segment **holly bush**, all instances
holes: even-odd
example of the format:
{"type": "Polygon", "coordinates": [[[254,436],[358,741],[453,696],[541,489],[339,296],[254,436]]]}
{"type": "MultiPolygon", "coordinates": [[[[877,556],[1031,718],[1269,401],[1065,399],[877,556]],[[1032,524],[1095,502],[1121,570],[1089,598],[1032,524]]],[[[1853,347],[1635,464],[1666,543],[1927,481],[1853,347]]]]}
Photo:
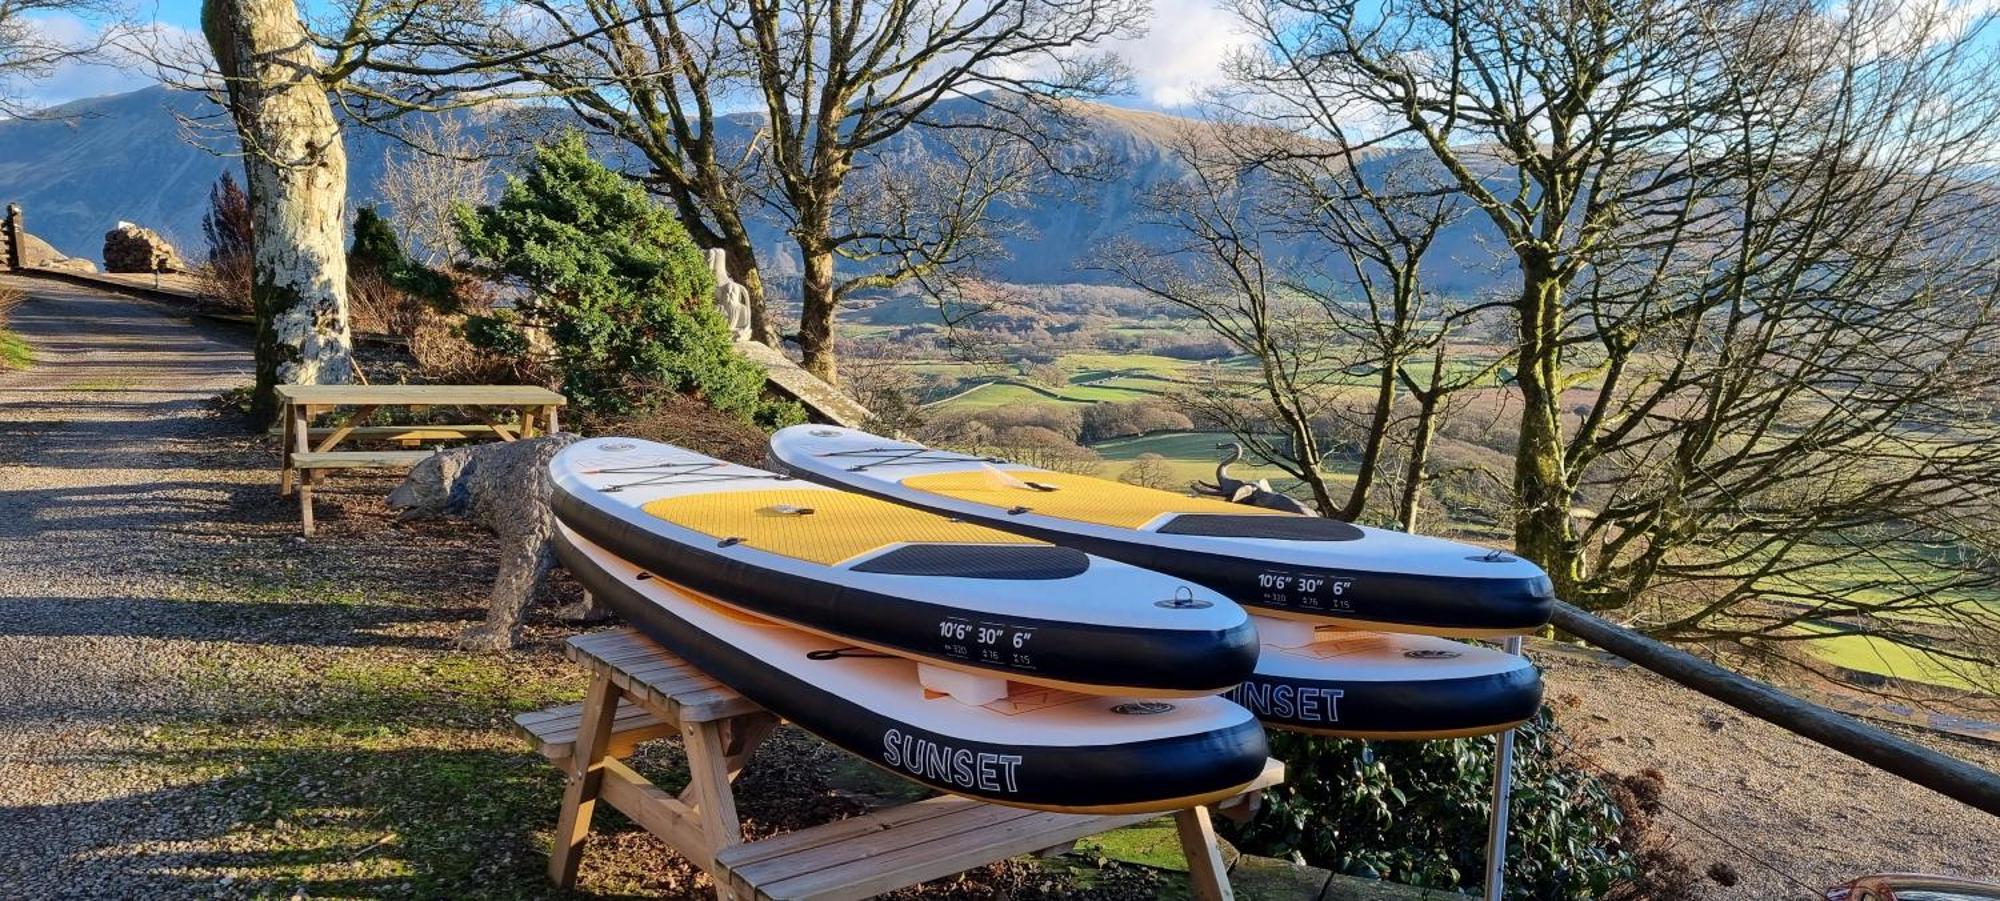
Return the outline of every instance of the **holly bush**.
{"type": "MultiPolygon", "coordinates": [[[[1482,883],[1496,741],[1493,737],[1415,742],[1365,742],[1274,731],[1269,734],[1273,755],[1287,764],[1287,781],[1266,794],[1265,809],[1248,824],[1230,828],[1230,838],[1250,853],[1291,858],[1340,873],[1430,888],[1477,890],[1482,883]]],[[[1593,776],[1561,764],[1555,741],[1559,733],[1547,709],[1517,731],[1506,878],[1509,898],[1560,899],[1600,898],[1635,872],[1632,856],[1617,840],[1622,814],[1614,799],[1593,776]]]]}
{"type": "Polygon", "coordinates": [[[586,415],[620,415],[652,409],[666,390],[695,397],[724,412],[770,427],[802,419],[797,405],[763,400],[764,372],[735,354],[726,324],[712,301],[714,284],[699,248],[670,211],[654,202],[641,187],[592,159],[582,134],[571,132],[537,150],[522,176],[511,179],[496,205],[455,209],[454,224],[480,275],[519,291],[511,307],[471,316],[463,331],[475,346],[512,355],[544,354],[573,404],[586,415]]]}

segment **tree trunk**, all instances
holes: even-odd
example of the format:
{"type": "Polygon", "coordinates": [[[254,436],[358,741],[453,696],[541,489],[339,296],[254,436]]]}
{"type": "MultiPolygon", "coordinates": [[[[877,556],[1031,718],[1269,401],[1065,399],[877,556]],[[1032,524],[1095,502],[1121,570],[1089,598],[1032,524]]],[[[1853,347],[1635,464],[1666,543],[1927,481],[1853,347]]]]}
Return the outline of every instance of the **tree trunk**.
{"type": "MultiPolygon", "coordinates": [[[[1416,395],[1419,406],[1419,413],[1410,442],[1408,464],[1397,508],[1397,521],[1403,532],[1416,532],[1421,497],[1426,480],[1425,473],[1428,453],[1436,428],[1437,412],[1444,394],[1438,385],[1439,379],[1434,375],[1431,388],[1427,392],[1416,395]]],[[[1434,373],[1442,371],[1443,363],[1441,358],[1434,373]]]]}
{"type": "Polygon", "coordinates": [[[808,246],[802,242],[801,247],[804,263],[799,341],[803,354],[803,367],[829,384],[838,385],[834,341],[834,318],[837,307],[834,280],[834,253],[830,250],[808,246]]]}
{"type": "Polygon", "coordinates": [[[227,84],[230,110],[243,146],[252,221],[254,269],[252,299],[257,318],[256,381],[253,412],[267,423],[277,412],[274,388],[280,384],[338,384],[352,381],[353,363],[348,317],[343,220],[347,164],[339,128],[318,75],[318,60],[293,0],[207,0],[203,8],[203,29],[227,84]]]}
{"type": "Polygon", "coordinates": [[[1576,545],[1570,516],[1571,492],[1565,467],[1560,418],[1561,391],[1560,348],[1562,285],[1541,261],[1523,259],[1523,289],[1518,304],[1520,331],[1520,367],[1517,379],[1523,405],[1515,477],[1517,516],[1514,530],[1516,551],[1541,566],[1554,582],[1558,597],[1573,598],[1578,579],[1576,545]]]}
{"type": "Polygon", "coordinates": [[[1403,362],[1399,356],[1388,356],[1385,361],[1380,373],[1368,435],[1365,439],[1354,482],[1345,506],[1334,516],[1339,519],[1351,522],[1357,520],[1364,511],[1379,463],[1395,402],[1397,373],[1403,362]]]}

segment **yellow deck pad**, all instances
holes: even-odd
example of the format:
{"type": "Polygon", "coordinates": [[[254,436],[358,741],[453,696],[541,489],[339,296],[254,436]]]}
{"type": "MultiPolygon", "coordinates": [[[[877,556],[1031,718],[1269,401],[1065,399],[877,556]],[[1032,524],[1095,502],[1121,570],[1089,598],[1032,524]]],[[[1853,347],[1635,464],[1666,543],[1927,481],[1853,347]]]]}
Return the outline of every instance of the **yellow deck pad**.
{"type": "Polygon", "coordinates": [[[1006,509],[1025,507],[1035,514],[1108,526],[1136,529],[1167,513],[1208,513],[1238,515],[1279,514],[1283,513],[1215,499],[1193,497],[1094,477],[1041,470],[1000,470],[988,467],[979,470],[919,475],[902,480],[902,486],[939,496],[1006,509]]]}
{"type": "Polygon", "coordinates": [[[891,545],[908,543],[991,544],[1044,544],[1035,540],[976,525],[952,521],[944,516],[848,492],[792,489],[712,492],[660,499],[644,505],[644,512],[660,519],[722,540],[737,539],[747,547],[830,566],[891,545]]]}

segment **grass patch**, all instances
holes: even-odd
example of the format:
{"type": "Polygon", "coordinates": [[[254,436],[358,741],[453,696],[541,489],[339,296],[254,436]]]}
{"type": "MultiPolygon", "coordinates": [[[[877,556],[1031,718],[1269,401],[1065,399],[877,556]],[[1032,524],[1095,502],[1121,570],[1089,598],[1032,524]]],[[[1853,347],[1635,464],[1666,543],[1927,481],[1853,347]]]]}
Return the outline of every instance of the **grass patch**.
{"type": "Polygon", "coordinates": [[[1180,846],[1175,825],[1171,817],[1162,817],[1080,840],[1075,849],[1077,854],[1165,870],[1186,872],[1188,868],[1185,856],[1180,846]]]}
{"type": "Polygon", "coordinates": [[[33,352],[31,346],[23,339],[11,331],[0,329],[0,370],[20,370],[29,368],[33,363],[33,352]]]}
{"type": "Polygon", "coordinates": [[[105,377],[74,382],[64,386],[63,390],[78,391],[119,391],[132,389],[139,385],[139,380],[134,377],[105,377]]]}
{"type": "Polygon", "coordinates": [[[219,870],[242,897],[378,897],[382,896],[532,898],[557,896],[541,877],[547,846],[545,830],[561,797],[562,779],[541,758],[495,736],[476,736],[420,730],[362,739],[334,731],[289,727],[281,730],[201,729],[162,730],[151,738],[155,763],[202,778],[173,791],[195,793],[237,814],[224,832],[204,838],[206,865],[219,870]]]}

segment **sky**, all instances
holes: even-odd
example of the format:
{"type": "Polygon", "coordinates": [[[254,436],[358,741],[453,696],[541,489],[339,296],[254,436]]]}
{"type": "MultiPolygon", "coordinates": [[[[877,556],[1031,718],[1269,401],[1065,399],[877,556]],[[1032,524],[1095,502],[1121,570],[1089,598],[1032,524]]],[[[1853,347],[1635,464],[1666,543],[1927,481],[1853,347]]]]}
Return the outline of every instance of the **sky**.
{"type": "MultiPolygon", "coordinates": [[[[1110,101],[1135,108],[1170,110],[1191,105],[1204,87],[1216,79],[1223,61],[1240,40],[1215,0],[1153,0],[1153,20],[1146,36],[1114,45],[1133,71],[1133,93],[1110,101]]],[[[23,98],[39,106],[139,89],[156,82],[148,69],[135,58],[127,57],[104,64],[66,66],[49,78],[11,87],[23,98]]],[[[133,19],[167,40],[199,41],[199,0],[138,0],[133,19]]],[[[41,18],[41,26],[63,36],[80,37],[95,32],[96,27],[66,15],[41,18]]],[[[328,6],[318,0],[309,0],[308,9],[328,6]]]]}

